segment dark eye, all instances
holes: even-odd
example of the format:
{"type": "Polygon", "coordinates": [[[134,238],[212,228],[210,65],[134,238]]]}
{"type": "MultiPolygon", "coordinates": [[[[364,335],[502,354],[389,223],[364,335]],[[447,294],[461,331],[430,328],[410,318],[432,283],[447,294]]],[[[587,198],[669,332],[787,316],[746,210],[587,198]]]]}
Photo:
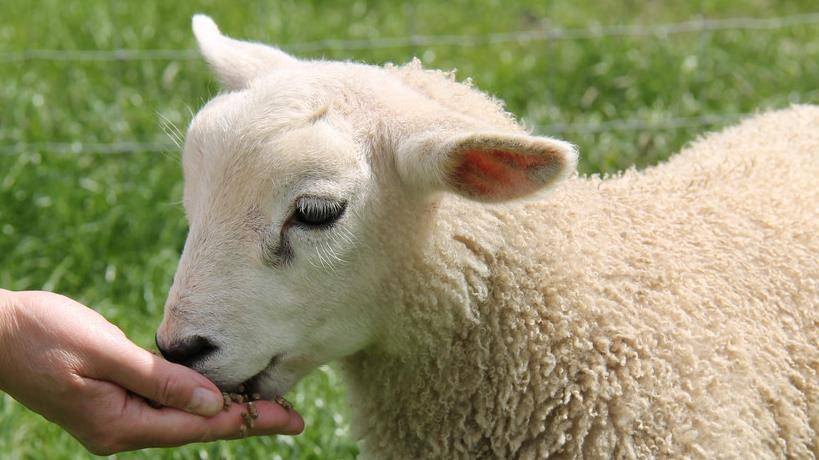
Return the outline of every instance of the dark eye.
{"type": "Polygon", "coordinates": [[[293,216],[293,220],[294,224],[305,228],[316,229],[320,229],[332,226],[344,213],[346,209],[346,202],[307,196],[308,197],[302,197],[297,200],[293,216]]]}

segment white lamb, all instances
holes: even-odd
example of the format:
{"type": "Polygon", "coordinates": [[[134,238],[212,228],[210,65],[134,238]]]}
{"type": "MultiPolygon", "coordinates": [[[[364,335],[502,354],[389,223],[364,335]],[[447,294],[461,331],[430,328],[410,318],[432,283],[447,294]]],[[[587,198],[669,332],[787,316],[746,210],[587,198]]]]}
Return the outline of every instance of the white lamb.
{"type": "Polygon", "coordinates": [[[570,177],[545,196],[537,193],[573,172],[576,154],[569,143],[528,134],[491,98],[441,72],[423,70],[418,63],[384,68],[352,63],[298,60],[274,48],[225,38],[209,18],[196,15],[193,26],[201,51],[227,89],[202,108],[190,125],[184,150],[184,203],[191,229],[159,329],[158,343],[229,391],[242,383],[267,397],[281,394],[317,365],[342,360],[363,456],[377,458],[703,457],[708,458],[814,457],[817,453],[819,364],[819,108],[804,106],[762,115],[699,141],[663,165],[606,179],[570,177]]]}

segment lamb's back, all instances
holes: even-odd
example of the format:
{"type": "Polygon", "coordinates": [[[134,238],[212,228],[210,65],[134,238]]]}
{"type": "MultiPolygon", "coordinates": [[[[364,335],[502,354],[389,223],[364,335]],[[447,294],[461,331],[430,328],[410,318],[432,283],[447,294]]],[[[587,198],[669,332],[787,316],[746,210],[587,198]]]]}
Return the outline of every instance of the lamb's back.
{"type": "MultiPolygon", "coordinates": [[[[537,317],[534,327],[543,337],[531,360],[554,363],[565,370],[560,396],[569,399],[562,416],[579,419],[566,430],[579,452],[610,451],[613,429],[632,430],[630,449],[658,454],[737,452],[805,456],[817,449],[819,366],[819,288],[819,107],[803,106],[760,115],[723,131],[700,139],[664,164],[641,172],[629,171],[615,178],[574,178],[556,189],[545,201],[492,212],[503,224],[500,233],[472,239],[497,242],[493,250],[495,305],[527,318],[537,317]],[[608,417],[608,422],[592,418],[587,411],[608,417]]],[[[543,377],[543,394],[533,400],[554,397],[554,375],[543,377]]]]}

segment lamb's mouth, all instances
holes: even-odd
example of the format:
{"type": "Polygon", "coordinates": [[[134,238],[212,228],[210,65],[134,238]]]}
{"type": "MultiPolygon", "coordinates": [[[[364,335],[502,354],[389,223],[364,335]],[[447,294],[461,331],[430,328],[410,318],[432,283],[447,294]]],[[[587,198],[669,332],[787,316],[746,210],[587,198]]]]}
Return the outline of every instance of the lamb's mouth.
{"type": "Polygon", "coordinates": [[[237,386],[237,390],[241,393],[251,394],[259,391],[258,384],[281,360],[283,354],[280,353],[273,356],[265,367],[260,371],[237,386]]]}

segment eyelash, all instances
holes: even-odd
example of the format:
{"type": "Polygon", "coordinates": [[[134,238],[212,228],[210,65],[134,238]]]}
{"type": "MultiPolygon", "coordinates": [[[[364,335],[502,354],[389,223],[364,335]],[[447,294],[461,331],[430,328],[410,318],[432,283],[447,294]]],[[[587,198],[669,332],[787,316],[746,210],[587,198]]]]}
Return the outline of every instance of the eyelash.
{"type": "Polygon", "coordinates": [[[262,256],[265,264],[274,268],[289,264],[293,259],[294,255],[287,231],[292,226],[308,231],[329,229],[344,215],[347,205],[347,201],[338,201],[310,196],[303,196],[298,199],[290,216],[275,236],[269,234],[262,242],[262,256]]]}
{"type": "Polygon", "coordinates": [[[307,229],[314,230],[325,229],[333,226],[345,213],[347,204],[346,201],[338,201],[309,196],[305,196],[297,199],[291,218],[294,225],[307,229]]]}

